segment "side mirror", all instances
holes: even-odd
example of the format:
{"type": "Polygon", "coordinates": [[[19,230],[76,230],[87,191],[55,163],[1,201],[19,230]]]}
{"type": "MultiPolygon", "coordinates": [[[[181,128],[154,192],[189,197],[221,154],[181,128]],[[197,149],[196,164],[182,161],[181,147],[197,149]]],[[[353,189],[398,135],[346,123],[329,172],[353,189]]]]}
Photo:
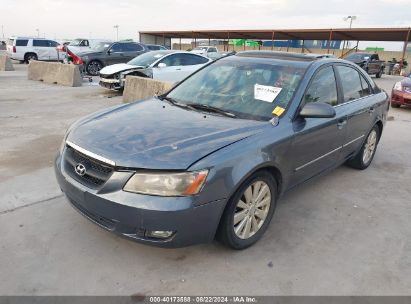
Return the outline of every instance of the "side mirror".
{"type": "Polygon", "coordinates": [[[158,66],[158,68],[164,68],[168,66],[164,63],[159,63],[158,66]]]}
{"type": "Polygon", "coordinates": [[[299,114],[300,117],[309,118],[331,118],[335,117],[336,113],[334,107],[326,103],[314,102],[310,102],[312,103],[307,103],[301,110],[299,114]]]}
{"type": "Polygon", "coordinates": [[[109,56],[112,52],[110,48],[107,52],[107,53],[109,56]]]}

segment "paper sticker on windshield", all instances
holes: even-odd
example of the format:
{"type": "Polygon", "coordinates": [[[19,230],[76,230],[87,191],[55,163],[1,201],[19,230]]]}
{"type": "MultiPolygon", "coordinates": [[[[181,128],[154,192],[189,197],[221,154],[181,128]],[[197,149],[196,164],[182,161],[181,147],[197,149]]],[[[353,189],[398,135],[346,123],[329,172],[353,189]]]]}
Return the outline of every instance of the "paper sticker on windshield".
{"type": "Polygon", "coordinates": [[[266,86],[257,84],[255,84],[254,89],[254,98],[260,100],[267,102],[273,102],[280,92],[281,92],[282,88],[270,86],[266,86]]]}
{"type": "Polygon", "coordinates": [[[159,58],[163,56],[163,54],[157,54],[153,56],[155,57],[153,58],[159,58]]]}
{"type": "Polygon", "coordinates": [[[278,106],[273,110],[272,114],[277,115],[275,116],[280,116],[285,110],[285,109],[279,106],[278,106]]]}

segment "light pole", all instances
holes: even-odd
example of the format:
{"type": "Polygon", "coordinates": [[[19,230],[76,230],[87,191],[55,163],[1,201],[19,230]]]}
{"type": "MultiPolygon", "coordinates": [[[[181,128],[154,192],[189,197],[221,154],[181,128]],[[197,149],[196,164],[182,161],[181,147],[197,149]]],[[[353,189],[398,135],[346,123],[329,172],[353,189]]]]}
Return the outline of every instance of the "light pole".
{"type": "MultiPolygon", "coordinates": [[[[350,20],[349,28],[351,29],[352,28],[352,24],[353,20],[356,20],[357,16],[351,15],[343,18],[344,20],[345,21],[350,20]]],[[[344,39],[343,49],[344,51],[346,41],[344,39]]],[[[349,47],[349,40],[347,43],[347,47],[349,47]]]]}
{"type": "Polygon", "coordinates": [[[37,27],[36,32],[37,30],[37,37],[40,37],[40,31],[37,27]]]}
{"type": "Polygon", "coordinates": [[[2,35],[3,41],[5,37],[4,32],[4,27],[5,26],[1,25],[2,33],[2,35]]]}
{"type": "Polygon", "coordinates": [[[118,37],[119,25],[114,25],[114,27],[116,30],[116,37],[117,39],[116,40],[118,41],[118,37]]]}

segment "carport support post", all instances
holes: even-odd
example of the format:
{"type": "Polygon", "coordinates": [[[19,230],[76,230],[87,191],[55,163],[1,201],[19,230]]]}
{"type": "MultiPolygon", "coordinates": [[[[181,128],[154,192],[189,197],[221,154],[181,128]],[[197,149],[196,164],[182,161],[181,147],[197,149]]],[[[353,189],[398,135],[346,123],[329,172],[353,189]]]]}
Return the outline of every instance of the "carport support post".
{"type": "Polygon", "coordinates": [[[304,45],[305,41],[303,38],[302,43],[302,45],[301,52],[304,53],[304,45]]]}
{"type": "Polygon", "coordinates": [[[273,51],[274,45],[274,31],[272,32],[271,43],[271,51],[273,51]]]}
{"type": "Polygon", "coordinates": [[[328,41],[328,45],[327,54],[329,54],[330,50],[331,43],[332,37],[332,32],[333,32],[331,28],[328,41]]]}
{"type": "Polygon", "coordinates": [[[181,36],[179,39],[179,48],[181,51],[182,47],[181,36]]]}
{"type": "Polygon", "coordinates": [[[358,52],[358,48],[359,42],[357,39],[356,48],[355,46],[356,52],[358,52]]]}
{"type": "Polygon", "coordinates": [[[411,28],[408,28],[408,33],[407,31],[406,39],[405,39],[402,53],[402,57],[400,63],[400,69],[404,68],[403,67],[404,62],[405,54],[407,47],[409,41],[411,28]]]}

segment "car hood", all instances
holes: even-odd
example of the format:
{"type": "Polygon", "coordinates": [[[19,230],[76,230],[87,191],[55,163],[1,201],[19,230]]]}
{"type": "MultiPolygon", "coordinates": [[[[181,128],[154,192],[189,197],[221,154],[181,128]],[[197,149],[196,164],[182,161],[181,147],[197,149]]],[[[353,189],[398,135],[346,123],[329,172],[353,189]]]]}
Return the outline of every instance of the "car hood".
{"type": "Polygon", "coordinates": [[[404,87],[410,87],[411,89],[411,77],[406,77],[402,80],[401,81],[401,85],[404,87]]]}
{"type": "Polygon", "coordinates": [[[145,67],[139,66],[131,65],[123,63],[119,64],[116,64],[107,66],[100,70],[100,74],[109,75],[115,74],[124,71],[134,69],[142,69],[145,67]]]}
{"type": "Polygon", "coordinates": [[[352,62],[356,64],[361,64],[365,62],[366,62],[366,60],[360,59],[344,59],[351,62],[352,62]]]}
{"type": "Polygon", "coordinates": [[[100,113],[82,121],[71,130],[68,136],[68,140],[82,148],[115,162],[116,166],[131,168],[160,169],[166,170],[170,169],[181,170],[187,169],[195,162],[211,153],[235,142],[258,133],[272,124],[265,122],[232,118],[194,111],[181,108],[155,98],[134,103],[100,113]]]}

